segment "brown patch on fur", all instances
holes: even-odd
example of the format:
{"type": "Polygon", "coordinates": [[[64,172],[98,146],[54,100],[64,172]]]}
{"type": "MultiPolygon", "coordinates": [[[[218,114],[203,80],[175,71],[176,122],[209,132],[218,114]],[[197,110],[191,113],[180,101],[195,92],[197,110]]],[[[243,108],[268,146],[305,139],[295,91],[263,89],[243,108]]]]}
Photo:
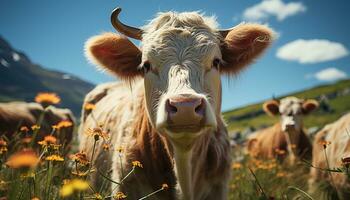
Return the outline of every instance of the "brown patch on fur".
{"type": "Polygon", "coordinates": [[[267,114],[271,116],[275,116],[275,115],[279,114],[279,102],[275,100],[268,100],[270,101],[266,101],[263,105],[263,109],[267,114]]]}
{"type": "Polygon", "coordinates": [[[86,55],[89,59],[89,60],[116,75],[121,79],[130,80],[137,76],[142,76],[142,72],[137,68],[141,62],[141,58],[142,54],[140,50],[129,40],[126,37],[112,33],[105,33],[100,35],[92,37],[86,42],[85,47],[86,55]]]}
{"type": "Polygon", "coordinates": [[[143,164],[144,168],[142,168],[144,177],[142,179],[143,181],[147,181],[149,186],[155,191],[164,183],[168,184],[170,190],[157,194],[157,196],[162,197],[168,199],[172,199],[175,195],[175,190],[176,180],[174,172],[174,166],[172,161],[172,157],[165,138],[159,135],[156,131],[152,126],[149,120],[147,113],[146,107],[146,103],[143,96],[141,99],[142,103],[138,104],[141,106],[136,110],[140,110],[140,114],[133,124],[133,133],[136,138],[136,142],[135,146],[130,148],[128,153],[128,157],[129,163],[135,160],[139,160],[143,164]]]}
{"type": "Polygon", "coordinates": [[[221,47],[222,55],[224,62],[220,70],[225,73],[232,74],[236,74],[246,66],[254,61],[257,57],[261,55],[264,51],[271,43],[273,38],[273,34],[272,30],[263,25],[253,24],[240,24],[232,29],[227,35],[221,47]]]}

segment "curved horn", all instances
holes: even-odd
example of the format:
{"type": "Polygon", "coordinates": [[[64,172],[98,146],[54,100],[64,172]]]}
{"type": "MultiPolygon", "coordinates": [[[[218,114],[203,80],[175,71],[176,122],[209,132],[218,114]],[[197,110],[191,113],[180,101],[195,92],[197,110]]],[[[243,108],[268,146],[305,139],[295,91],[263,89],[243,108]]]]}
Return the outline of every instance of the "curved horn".
{"type": "Polygon", "coordinates": [[[135,39],[140,40],[142,39],[142,35],[143,33],[142,29],[137,28],[126,25],[119,21],[118,16],[120,13],[122,9],[119,6],[112,11],[111,18],[111,22],[114,28],[119,32],[127,36],[135,39]]]}

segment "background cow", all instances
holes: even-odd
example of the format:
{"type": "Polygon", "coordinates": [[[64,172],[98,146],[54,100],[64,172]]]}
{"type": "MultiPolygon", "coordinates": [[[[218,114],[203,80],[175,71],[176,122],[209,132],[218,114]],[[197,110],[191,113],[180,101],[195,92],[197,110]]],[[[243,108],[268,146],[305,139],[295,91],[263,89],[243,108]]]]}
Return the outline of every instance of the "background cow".
{"type": "Polygon", "coordinates": [[[75,120],[74,116],[70,110],[68,109],[57,108],[53,106],[50,106],[45,109],[40,104],[36,103],[16,102],[11,102],[9,103],[0,103],[0,135],[4,135],[11,140],[14,133],[19,131],[19,130],[23,125],[29,128],[33,125],[38,124],[40,118],[42,117],[42,121],[41,126],[36,139],[39,140],[43,139],[44,136],[50,134],[52,130],[52,126],[57,124],[62,121],[66,120],[72,122],[72,126],[62,128],[60,131],[60,136],[62,136],[61,141],[64,140],[69,143],[72,139],[75,120]]]}
{"type": "Polygon", "coordinates": [[[120,32],[132,38],[142,40],[142,49],[140,49],[124,36],[107,33],[89,39],[86,44],[86,55],[94,63],[111,72],[120,78],[129,81],[129,85],[119,84],[113,87],[109,84],[99,87],[87,96],[86,103],[92,101],[96,103],[94,110],[84,113],[80,130],[81,149],[91,155],[95,140],[84,133],[102,122],[102,128],[110,134],[112,144],[124,149],[122,161],[114,150],[103,163],[101,150],[102,140],[97,141],[97,154],[94,165],[99,169],[110,165],[108,160],[112,160],[112,179],[119,182],[123,177],[123,173],[131,169],[131,162],[137,160],[143,164],[143,169],[137,172],[137,176],[129,176],[122,185],[118,186],[118,190],[125,192],[130,199],[137,199],[159,188],[162,183],[168,183],[169,191],[156,194],[156,199],[226,199],[230,167],[230,151],[227,131],[221,117],[221,74],[236,74],[260,55],[271,42],[273,33],[268,27],[255,24],[241,24],[229,30],[219,31],[214,18],[206,17],[196,12],[177,13],[173,12],[161,13],[142,30],[124,25],[117,19],[120,9],[116,9],[112,15],[112,24],[120,32]]]}
{"type": "Polygon", "coordinates": [[[312,165],[316,168],[312,168],[311,167],[310,175],[311,177],[309,181],[310,192],[313,193],[317,190],[317,185],[321,180],[325,180],[332,184],[337,190],[338,194],[341,199],[350,199],[350,186],[349,177],[344,173],[332,173],[332,177],[330,177],[328,172],[323,170],[317,169],[318,168],[324,169],[328,169],[327,163],[325,155],[326,150],[330,169],[339,168],[343,167],[342,159],[346,158],[350,158],[350,113],[348,113],[340,118],[340,119],[332,123],[327,125],[320,131],[316,134],[314,142],[312,165]],[[328,145],[328,141],[330,144],[328,145]]]}
{"type": "Polygon", "coordinates": [[[293,164],[295,158],[304,159],[311,159],[312,153],[312,146],[308,138],[303,129],[303,122],[302,120],[303,116],[318,108],[318,103],[314,100],[304,100],[293,97],[286,97],[279,101],[275,100],[268,101],[264,103],[263,108],[266,113],[272,116],[280,115],[280,121],[274,125],[265,129],[258,131],[249,137],[247,145],[247,149],[252,156],[257,156],[260,158],[273,158],[284,159],[288,153],[293,164]]]}

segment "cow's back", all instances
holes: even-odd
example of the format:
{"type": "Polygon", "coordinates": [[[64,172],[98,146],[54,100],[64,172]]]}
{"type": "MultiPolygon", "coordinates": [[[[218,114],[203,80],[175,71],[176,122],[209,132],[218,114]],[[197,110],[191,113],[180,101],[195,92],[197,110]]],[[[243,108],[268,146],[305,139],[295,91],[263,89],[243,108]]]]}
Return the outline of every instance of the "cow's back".
{"type": "MultiPolygon", "coordinates": [[[[281,130],[281,126],[280,123],[278,123],[274,125],[258,131],[248,139],[247,145],[247,149],[250,155],[254,157],[272,158],[276,158],[276,149],[282,150],[285,151],[287,150],[287,142],[285,136],[281,130]]],[[[283,156],[285,155],[280,155],[283,156]]]]}
{"type": "MultiPolygon", "coordinates": [[[[130,131],[130,127],[129,125],[135,117],[137,108],[139,101],[143,94],[143,85],[142,81],[136,81],[132,86],[124,83],[108,83],[99,85],[85,96],[83,108],[89,103],[94,104],[96,109],[91,110],[83,109],[81,120],[81,124],[79,128],[80,150],[85,151],[90,157],[93,147],[94,140],[93,137],[88,137],[86,133],[89,128],[95,128],[100,125],[104,131],[107,131],[110,137],[110,143],[114,145],[114,147],[122,146],[123,140],[127,137],[122,137],[128,134],[131,138],[130,131]]],[[[105,143],[102,139],[97,142],[95,150],[98,156],[101,153],[101,146],[105,143]]],[[[107,154],[106,157],[99,157],[104,161],[96,161],[97,166],[101,162],[110,161],[107,154]]]]}
{"type": "MultiPolygon", "coordinates": [[[[350,137],[348,132],[347,134],[347,129],[350,130],[350,112],[342,117],[338,120],[332,123],[327,125],[320,131],[316,134],[313,146],[313,158],[312,162],[313,166],[320,168],[326,169],[327,165],[323,146],[321,142],[324,141],[328,141],[332,143],[326,147],[326,151],[328,158],[330,168],[337,168],[341,167],[341,158],[350,157],[350,137]]],[[[345,174],[341,173],[332,173],[333,180],[334,184],[341,194],[344,190],[350,191],[350,185],[345,174]]],[[[311,171],[310,185],[312,185],[318,180],[326,180],[331,181],[329,175],[328,177],[328,172],[312,168],[311,171]]],[[[350,198],[350,193],[345,194],[350,198]]]]}

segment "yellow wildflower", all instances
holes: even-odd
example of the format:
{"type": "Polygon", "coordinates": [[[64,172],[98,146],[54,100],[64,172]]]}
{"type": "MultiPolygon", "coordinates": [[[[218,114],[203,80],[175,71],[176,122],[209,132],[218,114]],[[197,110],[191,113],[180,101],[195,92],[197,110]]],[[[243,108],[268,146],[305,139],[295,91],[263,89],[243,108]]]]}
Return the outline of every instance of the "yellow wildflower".
{"type": "Polygon", "coordinates": [[[35,124],[36,125],[32,125],[31,128],[33,131],[41,129],[40,128],[40,126],[35,124]]]}
{"type": "Polygon", "coordinates": [[[39,93],[35,98],[35,102],[43,104],[56,104],[60,103],[61,100],[59,96],[56,95],[58,94],[52,93],[39,93]]]}
{"type": "Polygon", "coordinates": [[[132,161],[133,168],[134,167],[138,167],[143,168],[143,166],[140,161],[132,161]]]}
{"type": "Polygon", "coordinates": [[[36,166],[39,162],[39,159],[37,155],[33,150],[29,149],[25,149],[21,151],[14,154],[10,157],[6,163],[6,165],[7,165],[12,168],[32,168],[36,166]]]}
{"type": "Polygon", "coordinates": [[[96,141],[99,140],[100,136],[101,137],[105,140],[108,140],[109,138],[109,136],[107,132],[102,129],[102,127],[99,127],[95,128],[88,128],[86,132],[87,136],[93,136],[96,141]]]}
{"type": "Polygon", "coordinates": [[[49,155],[51,156],[47,156],[45,159],[45,160],[50,161],[57,161],[61,162],[64,161],[64,158],[58,155],[49,155]]]}
{"type": "Polygon", "coordinates": [[[112,197],[116,200],[119,200],[126,199],[127,196],[122,192],[118,192],[112,197]]]}
{"type": "Polygon", "coordinates": [[[64,181],[64,184],[60,190],[60,194],[62,197],[66,197],[71,195],[72,194],[76,191],[83,191],[88,189],[89,188],[89,184],[85,181],[80,179],[75,179],[68,181],[64,181]]]}
{"type": "Polygon", "coordinates": [[[62,120],[64,121],[61,121],[55,125],[52,126],[52,128],[58,130],[62,128],[68,128],[74,125],[73,124],[71,121],[67,120],[62,120]]]}
{"type": "Polygon", "coordinates": [[[84,105],[84,109],[88,111],[89,110],[94,110],[96,108],[95,104],[89,103],[87,103],[84,105]]]}
{"type": "Polygon", "coordinates": [[[116,152],[117,150],[120,154],[121,153],[124,151],[124,148],[120,146],[116,148],[116,152]]]}
{"type": "Polygon", "coordinates": [[[30,200],[41,200],[37,197],[34,197],[30,200]]]}
{"type": "Polygon", "coordinates": [[[80,164],[85,166],[89,164],[89,161],[85,152],[78,152],[78,153],[71,155],[70,158],[74,161],[80,164]]]}

